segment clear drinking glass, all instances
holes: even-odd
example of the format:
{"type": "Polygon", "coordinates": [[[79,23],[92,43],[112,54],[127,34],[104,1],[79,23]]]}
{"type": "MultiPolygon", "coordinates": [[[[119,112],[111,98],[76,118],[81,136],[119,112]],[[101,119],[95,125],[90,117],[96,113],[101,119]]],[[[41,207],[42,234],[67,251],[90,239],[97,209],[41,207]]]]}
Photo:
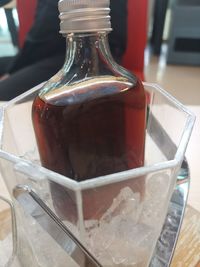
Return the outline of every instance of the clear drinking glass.
{"type": "MultiPolygon", "coordinates": [[[[75,266],[71,259],[37,223],[33,218],[26,214],[13,197],[13,190],[18,184],[29,185],[98,260],[104,267],[127,267],[131,266],[148,267],[165,219],[170,199],[176,184],[176,178],[182,162],[195,120],[194,115],[175,99],[157,85],[144,83],[148,98],[148,113],[146,134],[145,163],[143,167],[79,182],[70,179],[47,169],[41,166],[31,119],[32,102],[41,87],[37,87],[9,102],[0,109],[1,123],[1,137],[0,164],[3,177],[11,197],[14,208],[14,221],[16,225],[14,248],[15,260],[19,260],[19,266],[47,267],[52,266],[75,266]],[[89,213],[101,211],[102,217],[90,221],[89,213]],[[52,182],[57,185],[56,192],[61,191],[57,199],[50,189],[52,182]]],[[[15,261],[10,266],[17,266],[15,261]]]]}

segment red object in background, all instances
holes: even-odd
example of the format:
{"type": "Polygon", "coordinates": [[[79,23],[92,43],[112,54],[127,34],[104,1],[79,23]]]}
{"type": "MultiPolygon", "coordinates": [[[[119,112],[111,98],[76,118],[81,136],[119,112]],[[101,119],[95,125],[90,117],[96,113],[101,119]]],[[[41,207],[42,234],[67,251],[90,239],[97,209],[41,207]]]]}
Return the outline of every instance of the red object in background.
{"type": "Polygon", "coordinates": [[[23,46],[26,35],[30,29],[33,23],[34,19],[37,1],[38,0],[17,0],[17,7],[19,22],[19,36],[18,34],[19,42],[19,46],[21,47],[23,46]]]}
{"type": "Polygon", "coordinates": [[[148,0],[128,0],[128,27],[127,36],[128,38],[127,43],[127,47],[126,52],[123,59],[123,63],[124,67],[135,73],[141,80],[144,80],[144,51],[146,46],[147,38],[147,28],[148,6],[148,0]]]}

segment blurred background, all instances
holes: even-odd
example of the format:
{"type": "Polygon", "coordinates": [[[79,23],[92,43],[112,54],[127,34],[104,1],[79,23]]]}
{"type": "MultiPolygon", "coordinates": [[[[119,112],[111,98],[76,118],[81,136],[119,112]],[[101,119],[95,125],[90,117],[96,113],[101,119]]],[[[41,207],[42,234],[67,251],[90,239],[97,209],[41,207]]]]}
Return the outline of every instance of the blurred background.
{"type": "Polygon", "coordinates": [[[1,7],[0,10],[0,57],[13,55],[17,53],[18,47],[18,26],[19,26],[17,10],[16,9],[16,3],[17,2],[13,1],[7,5],[1,7]]]}
{"type": "MultiPolygon", "coordinates": [[[[148,7],[147,40],[145,52],[144,68],[145,80],[149,82],[157,82],[176,97],[183,103],[187,105],[196,105],[200,104],[200,30],[200,0],[147,0],[148,7]]],[[[4,0],[0,0],[0,57],[5,56],[13,55],[17,53],[20,41],[18,31],[19,26],[18,15],[16,5],[16,0],[11,1],[8,5],[3,5],[4,0]]]]}

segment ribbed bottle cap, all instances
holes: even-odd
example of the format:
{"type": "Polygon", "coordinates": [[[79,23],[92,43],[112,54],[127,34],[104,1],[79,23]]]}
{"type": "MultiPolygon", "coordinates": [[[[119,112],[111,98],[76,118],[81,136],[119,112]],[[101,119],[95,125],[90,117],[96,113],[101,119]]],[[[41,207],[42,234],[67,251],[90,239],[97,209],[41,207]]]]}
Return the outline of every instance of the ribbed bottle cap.
{"type": "Polygon", "coordinates": [[[111,31],[110,12],[110,0],[60,0],[58,6],[59,6],[60,18],[61,21],[60,26],[60,33],[64,34],[68,33],[79,32],[84,32],[107,31],[111,31]]]}

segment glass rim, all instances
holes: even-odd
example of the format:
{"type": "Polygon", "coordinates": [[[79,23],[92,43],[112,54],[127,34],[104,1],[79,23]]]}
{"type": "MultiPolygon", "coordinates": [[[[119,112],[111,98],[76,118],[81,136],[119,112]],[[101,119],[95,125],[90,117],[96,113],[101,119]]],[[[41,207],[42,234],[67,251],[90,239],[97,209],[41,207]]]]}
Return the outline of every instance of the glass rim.
{"type": "Polygon", "coordinates": [[[166,160],[149,165],[136,168],[129,170],[107,175],[97,177],[83,181],[78,182],[70,178],[52,171],[32,162],[31,160],[24,159],[20,157],[5,151],[1,149],[2,145],[3,128],[4,116],[5,109],[28,96],[33,93],[39,90],[43,83],[33,88],[19,96],[6,103],[0,107],[0,157],[11,162],[15,164],[14,169],[19,172],[24,173],[31,177],[31,179],[39,181],[45,179],[49,179],[61,185],[66,186],[70,189],[77,191],[89,189],[98,187],[131,179],[145,175],[149,173],[157,172],[163,170],[172,168],[179,167],[184,158],[185,153],[192,131],[195,121],[195,115],[186,107],[156,83],[151,83],[143,82],[144,87],[149,87],[153,88],[170,101],[177,109],[186,114],[187,118],[184,126],[182,130],[182,134],[179,145],[177,147],[176,153],[174,159],[170,160],[166,160]]]}

